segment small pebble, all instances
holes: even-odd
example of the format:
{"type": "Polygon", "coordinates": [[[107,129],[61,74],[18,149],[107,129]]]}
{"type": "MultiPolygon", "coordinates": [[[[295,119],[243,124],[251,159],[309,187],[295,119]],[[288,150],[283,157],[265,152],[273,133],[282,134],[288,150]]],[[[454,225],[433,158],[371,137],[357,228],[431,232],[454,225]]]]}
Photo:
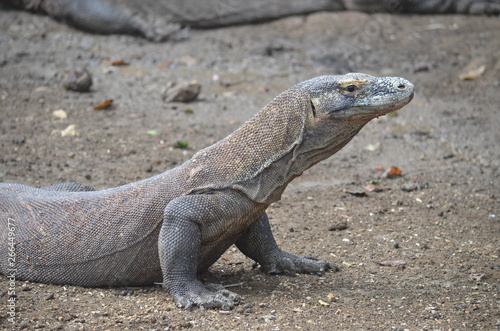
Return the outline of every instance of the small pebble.
{"type": "Polygon", "coordinates": [[[26,140],[25,137],[16,137],[12,139],[12,142],[15,144],[20,145],[24,143],[25,143],[26,140]]]}
{"type": "Polygon", "coordinates": [[[92,84],[92,76],[87,69],[77,69],[72,71],[65,74],[63,80],[63,87],[68,90],[80,92],[88,92],[92,84]]]}
{"type": "Polygon", "coordinates": [[[333,293],[329,293],[327,296],[326,301],[331,303],[332,302],[336,301],[337,299],[334,295],[333,293]]]}
{"type": "Polygon", "coordinates": [[[61,131],[61,136],[64,137],[72,137],[78,135],[78,133],[76,130],[76,125],[72,124],[71,123],[68,127],[61,131]]]}
{"type": "Polygon", "coordinates": [[[67,113],[62,109],[58,109],[60,110],[54,110],[52,113],[52,114],[55,118],[63,120],[67,119],[67,113]]]}
{"type": "Polygon", "coordinates": [[[428,63],[417,63],[414,67],[414,73],[422,72],[426,72],[430,70],[430,64],[428,63]]]}
{"type": "Polygon", "coordinates": [[[335,222],[327,229],[330,231],[340,231],[344,230],[348,228],[346,220],[340,220],[335,222]]]}
{"type": "Polygon", "coordinates": [[[198,96],[201,90],[201,84],[196,80],[190,82],[178,84],[173,83],[169,83],[165,89],[162,94],[163,99],[167,102],[180,102],[187,103],[195,100],[198,96]]]}
{"type": "Polygon", "coordinates": [[[274,315],[264,315],[260,317],[260,318],[266,322],[272,321],[276,319],[276,316],[274,315]]]}
{"type": "Polygon", "coordinates": [[[44,300],[51,300],[55,299],[55,297],[53,293],[51,294],[50,294],[44,298],[46,299],[44,300]]]}

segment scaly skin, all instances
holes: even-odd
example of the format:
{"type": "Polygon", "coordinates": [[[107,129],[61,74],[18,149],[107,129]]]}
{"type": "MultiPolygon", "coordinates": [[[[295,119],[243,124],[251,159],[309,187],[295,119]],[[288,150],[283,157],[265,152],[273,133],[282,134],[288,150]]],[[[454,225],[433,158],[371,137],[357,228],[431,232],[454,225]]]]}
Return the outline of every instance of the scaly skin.
{"type": "Polygon", "coordinates": [[[340,150],[369,120],[396,110],[407,104],[413,98],[413,85],[402,78],[378,78],[362,74],[349,74],[341,76],[322,76],[301,83],[280,94],[251,119],[223,140],[198,152],[181,166],[145,180],[114,188],[98,191],[76,183],[59,184],[40,189],[17,184],[0,184],[0,271],[6,275],[15,267],[17,279],[47,283],[92,286],[144,285],[161,281],[180,307],[198,306],[231,308],[240,301],[238,296],[214,284],[203,285],[197,278],[197,273],[207,270],[233,243],[245,254],[261,265],[263,271],[274,274],[321,273],[337,269],[333,263],[315,258],[297,256],[279,249],[273,237],[265,211],[270,204],[278,200],[289,182],[310,167],[340,150]],[[15,243],[15,261],[9,259],[9,243],[15,243]]]}
{"type": "Polygon", "coordinates": [[[157,41],[184,37],[181,27],[186,26],[201,28],[222,26],[236,24],[252,23],[294,15],[303,15],[315,12],[324,11],[354,10],[368,12],[435,14],[459,13],[464,14],[483,14],[496,15],[500,13],[500,0],[311,0],[307,1],[297,0],[168,0],[0,0],[28,10],[45,13],[58,20],[63,21],[84,30],[104,34],[133,34],[157,41]]]}

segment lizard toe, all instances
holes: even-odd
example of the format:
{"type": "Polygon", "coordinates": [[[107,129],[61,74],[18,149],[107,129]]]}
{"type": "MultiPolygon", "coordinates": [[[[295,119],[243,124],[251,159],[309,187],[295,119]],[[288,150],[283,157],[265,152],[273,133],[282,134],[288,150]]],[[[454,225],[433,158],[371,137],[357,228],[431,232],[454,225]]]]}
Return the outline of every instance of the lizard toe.
{"type": "Polygon", "coordinates": [[[302,273],[323,275],[327,271],[339,271],[338,267],[330,261],[323,260],[312,257],[304,256],[297,256],[283,251],[278,257],[274,258],[272,262],[262,267],[265,273],[272,274],[288,274],[292,275],[298,273],[302,273]]]}
{"type": "Polygon", "coordinates": [[[240,296],[226,289],[222,285],[214,284],[208,284],[203,286],[196,284],[198,285],[187,290],[181,295],[179,294],[174,296],[175,303],[180,308],[184,308],[188,309],[197,306],[203,309],[214,309],[219,308],[228,310],[233,308],[240,303],[241,299],[240,296]]]}

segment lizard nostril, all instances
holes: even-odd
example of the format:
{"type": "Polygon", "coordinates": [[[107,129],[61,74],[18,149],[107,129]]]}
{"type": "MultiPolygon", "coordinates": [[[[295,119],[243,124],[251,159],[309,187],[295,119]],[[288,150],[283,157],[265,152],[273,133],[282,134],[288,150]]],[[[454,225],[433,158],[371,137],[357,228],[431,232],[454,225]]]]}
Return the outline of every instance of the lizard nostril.
{"type": "Polygon", "coordinates": [[[402,84],[399,84],[397,87],[400,89],[406,89],[406,85],[402,84]]]}

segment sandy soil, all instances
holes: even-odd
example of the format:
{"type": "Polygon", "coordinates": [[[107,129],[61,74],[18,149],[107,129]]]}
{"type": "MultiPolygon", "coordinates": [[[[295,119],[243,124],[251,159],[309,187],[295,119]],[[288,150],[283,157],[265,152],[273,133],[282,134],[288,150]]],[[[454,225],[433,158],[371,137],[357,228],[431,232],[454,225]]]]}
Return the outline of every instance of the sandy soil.
{"type": "Polygon", "coordinates": [[[232,248],[211,269],[210,281],[233,286],[229,289],[245,297],[243,305],[232,311],[177,309],[161,287],[96,289],[67,286],[55,286],[18,281],[15,324],[7,321],[8,280],[0,277],[0,328],[177,330],[186,328],[286,330],[290,329],[383,330],[499,330],[499,209],[500,122],[499,117],[500,89],[500,20],[494,17],[369,15],[357,13],[325,13],[289,18],[265,24],[190,32],[187,41],[155,44],[130,36],[96,36],[77,31],[44,17],[21,12],[0,13],[0,181],[40,186],[72,180],[101,189],[149,177],[183,163],[196,151],[223,138],[282,91],[300,81],[322,74],[334,74],[352,71],[405,77],[415,84],[417,91],[414,101],[396,115],[371,122],[347,147],[330,159],[320,163],[290,184],[281,201],[269,208],[273,230],[280,246],[294,253],[330,259],[341,267],[341,272],[322,275],[269,276],[251,267],[253,262],[232,248]],[[203,89],[197,101],[187,104],[164,102],[160,96],[167,83],[199,80],[203,89]],[[67,92],[60,84],[65,71],[86,66],[95,80],[90,93],[67,92]],[[403,176],[392,179],[382,178],[376,168],[394,166],[403,170],[403,176]],[[384,190],[361,197],[350,194],[375,181],[384,190]],[[91,108],[107,99],[114,99],[112,110],[95,111],[91,108]],[[378,262],[404,260],[404,266],[383,267],[378,262]],[[76,135],[62,137],[61,132],[73,123],[76,135]],[[68,119],[57,119],[52,112],[63,109],[68,119]],[[172,148],[177,141],[188,142],[188,149],[172,148]],[[458,78],[470,71],[479,71],[468,80],[458,78]],[[127,66],[111,66],[114,60],[126,60],[127,66]]]}

